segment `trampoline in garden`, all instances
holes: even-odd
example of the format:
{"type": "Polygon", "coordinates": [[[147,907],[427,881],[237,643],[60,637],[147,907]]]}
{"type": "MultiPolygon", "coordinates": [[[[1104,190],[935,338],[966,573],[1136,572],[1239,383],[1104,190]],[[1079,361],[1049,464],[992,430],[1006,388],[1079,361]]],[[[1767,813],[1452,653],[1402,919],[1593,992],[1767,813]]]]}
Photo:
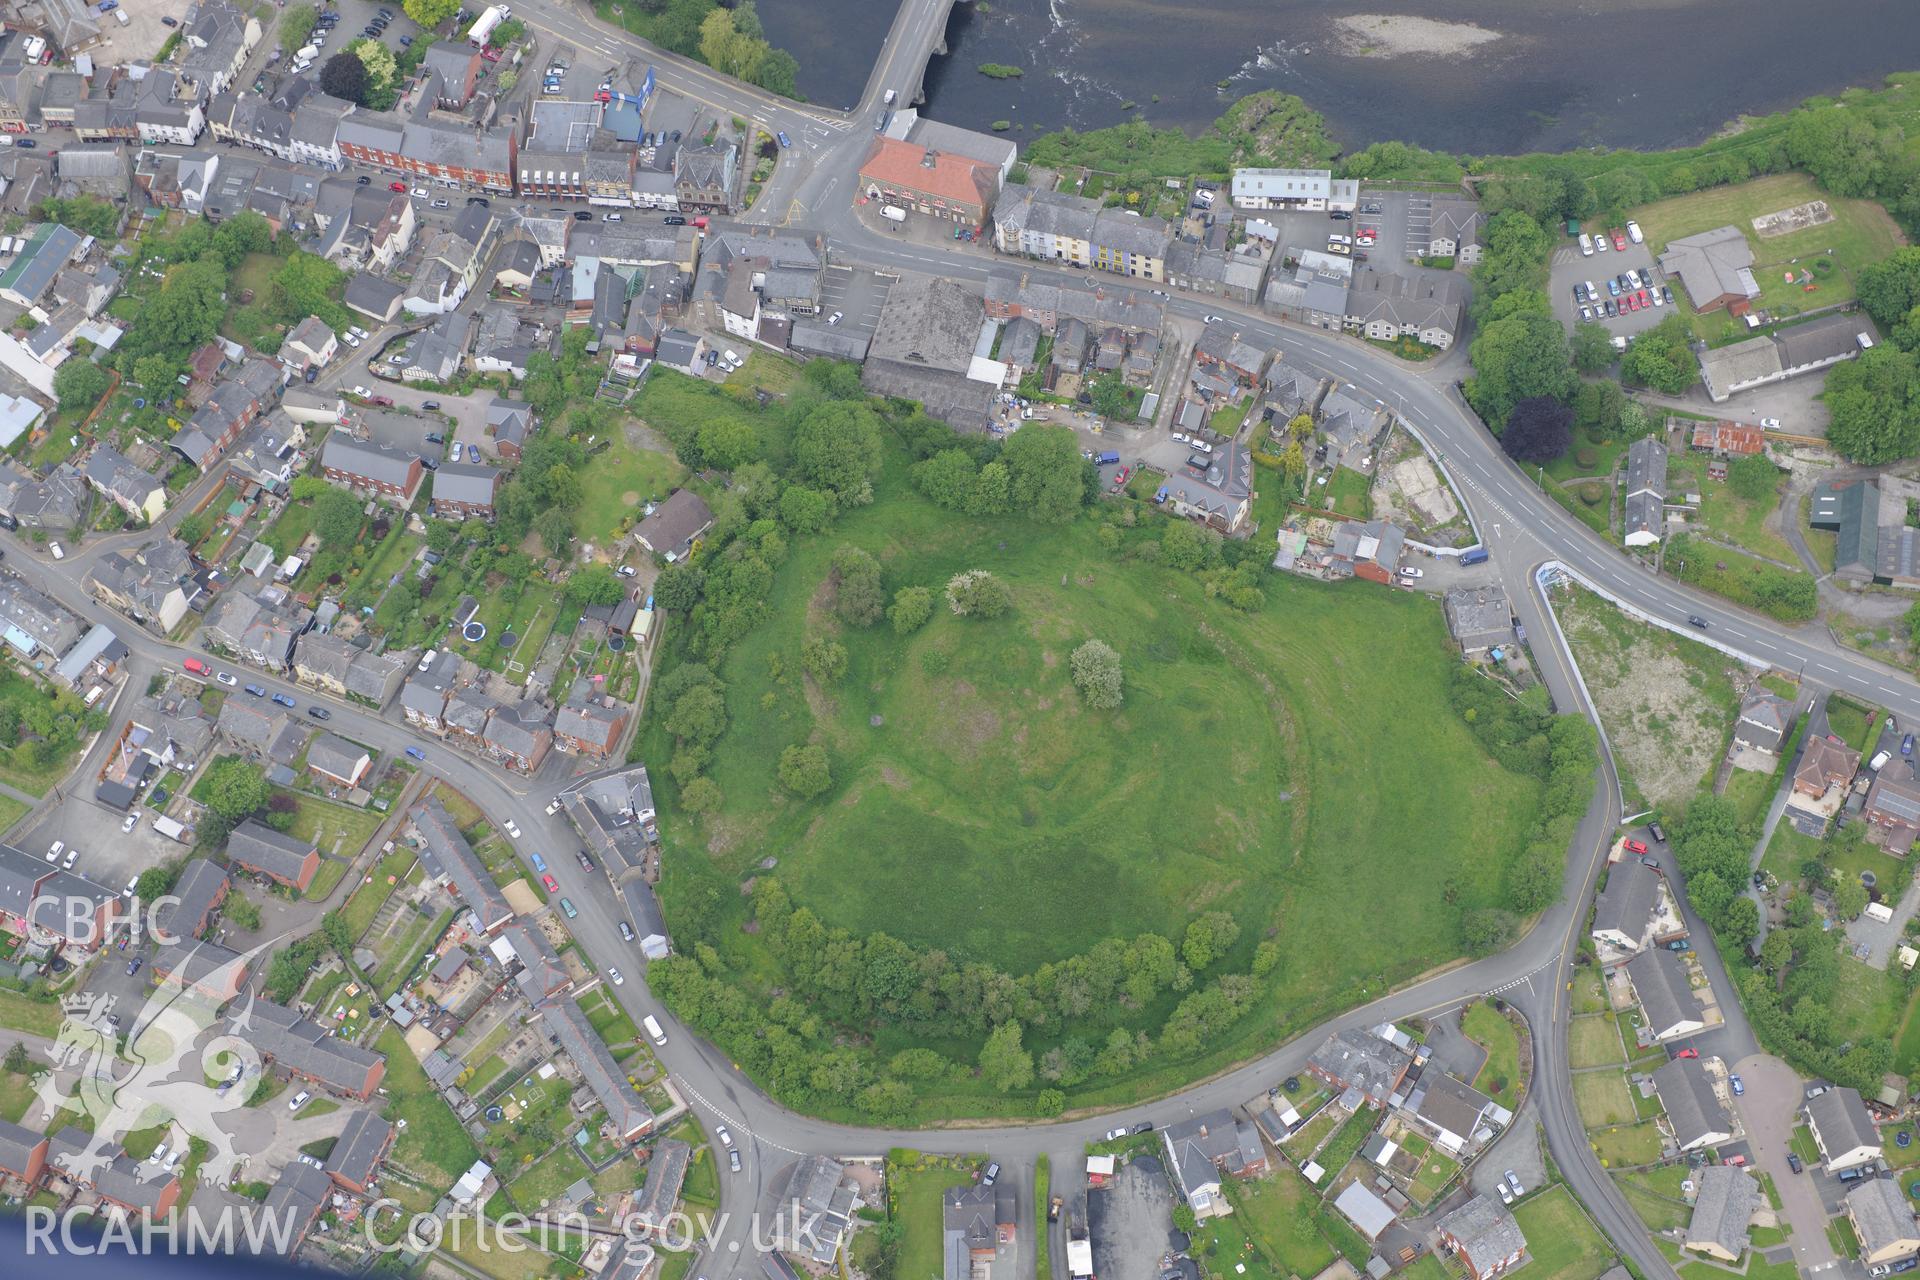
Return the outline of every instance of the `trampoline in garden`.
{"type": "Polygon", "coordinates": [[[462,633],[464,639],[472,644],[484,639],[488,631],[485,625],[477,621],[470,621],[464,627],[462,633]]]}
{"type": "Polygon", "coordinates": [[[1897,1146],[1904,1149],[1910,1145],[1912,1141],[1912,1131],[1902,1130],[1895,1135],[1895,1141],[1897,1146]]]}
{"type": "Polygon", "coordinates": [[[496,1105],[487,1108],[485,1114],[487,1120],[492,1123],[499,1123],[504,1117],[504,1109],[496,1105]]]}

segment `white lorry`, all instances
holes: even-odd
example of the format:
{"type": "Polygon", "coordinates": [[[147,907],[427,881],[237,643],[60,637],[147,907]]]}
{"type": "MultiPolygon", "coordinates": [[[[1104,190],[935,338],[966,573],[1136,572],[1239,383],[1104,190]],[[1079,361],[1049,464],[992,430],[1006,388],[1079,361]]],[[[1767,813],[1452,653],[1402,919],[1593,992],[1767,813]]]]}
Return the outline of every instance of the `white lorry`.
{"type": "Polygon", "coordinates": [[[475,47],[483,47],[487,44],[489,36],[498,25],[511,15],[511,9],[505,6],[488,6],[474,23],[468,34],[468,42],[475,47]]]}

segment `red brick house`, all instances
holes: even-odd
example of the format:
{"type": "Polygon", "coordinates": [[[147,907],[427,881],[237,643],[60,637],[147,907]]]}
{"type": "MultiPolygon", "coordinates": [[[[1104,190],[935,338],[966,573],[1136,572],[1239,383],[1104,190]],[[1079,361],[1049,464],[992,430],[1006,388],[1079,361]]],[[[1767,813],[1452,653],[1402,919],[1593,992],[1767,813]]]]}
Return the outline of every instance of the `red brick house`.
{"type": "Polygon", "coordinates": [[[310,885],[320,863],[319,851],[311,844],[249,819],[230,834],[227,852],[231,864],[302,892],[310,885]]]}

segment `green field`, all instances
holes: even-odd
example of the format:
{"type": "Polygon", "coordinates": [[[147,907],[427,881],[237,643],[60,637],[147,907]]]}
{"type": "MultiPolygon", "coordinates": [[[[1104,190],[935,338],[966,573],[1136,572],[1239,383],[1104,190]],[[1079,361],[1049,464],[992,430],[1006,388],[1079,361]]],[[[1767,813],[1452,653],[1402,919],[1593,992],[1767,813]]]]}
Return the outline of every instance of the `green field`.
{"type": "Polygon", "coordinates": [[[1489,1053],[1473,1085],[1511,1111],[1517,1107],[1522,1084],[1519,1063],[1519,1034],[1511,1022],[1485,1001],[1472,1005],[1462,1016],[1462,1031],[1489,1053]]]}
{"type": "Polygon", "coordinates": [[[1690,1220],[1691,1212],[1683,1197],[1680,1184],[1686,1177],[1686,1168],[1681,1164],[1653,1170],[1618,1173],[1612,1175],[1623,1195],[1650,1230],[1655,1232],[1682,1227],[1690,1220]]]}
{"type": "Polygon", "coordinates": [[[1601,1070],[1578,1073],[1573,1078],[1575,1098],[1584,1124],[1589,1128],[1626,1123],[1636,1119],[1636,1111],[1624,1076],[1618,1072],[1601,1070]]]}
{"type": "MultiPolygon", "coordinates": [[[[1731,224],[1741,229],[1754,253],[1753,274],[1762,291],[1754,307],[1789,314],[1846,301],[1854,296],[1853,273],[1890,255],[1904,240],[1895,222],[1880,203],[1831,196],[1803,173],[1772,175],[1731,186],[1713,188],[1645,205],[1633,214],[1646,234],[1647,248],[1657,256],[1670,240],[1731,224]],[[1815,200],[1826,201],[1835,220],[1783,235],[1761,238],[1753,229],[1750,219],[1815,200]],[[1811,293],[1783,279],[1788,264],[1796,259],[1802,267],[1814,258],[1831,256],[1837,268],[1826,275],[1817,275],[1811,293]]],[[[1723,311],[1693,318],[1696,333],[1712,342],[1729,337],[1731,320],[1723,311]]],[[[1689,315],[1683,291],[1676,289],[1676,300],[1689,315]]],[[[1745,336],[1743,324],[1731,336],[1745,336]]]]}
{"type": "Polygon", "coordinates": [[[1701,494],[1698,521],[1710,534],[1760,556],[1791,565],[1799,564],[1785,537],[1764,522],[1777,510],[1779,493],[1786,483],[1786,472],[1779,473],[1772,496],[1756,502],[1738,495],[1727,481],[1708,478],[1705,455],[1689,454],[1674,458],[1669,467],[1669,484],[1675,491],[1701,494]]]}
{"type": "Polygon", "coordinates": [[[1615,1168],[1649,1164],[1658,1159],[1662,1149],[1661,1135],[1653,1122],[1643,1122],[1636,1124],[1610,1127],[1589,1132],[1589,1142],[1606,1167],[1615,1168]]]}
{"type": "Polygon", "coordinates": [[[1255,1242],[1278,1263],[1281,1275],[1314,1276],[1335,1260],[1335,1251],[1318,1229],[1318,1193],[1302,1178],[1288,1169],[1280,1169],[1273,1176],[1234,1184],[1236,1213],[1255,1242]]]}
{"type": "Polygon", "coordinates": [[[479,1158],[479,1151],[457,1118],[436,1093],[397,1028],[388,1025],[374,1046],[387,1057],[383,1084],[388,1094],[385,1118],[407,1122],[394,1147],[394,1160],[420,1179],[430,1179],[437,1171],[446,1181],[433,1189],[443,1192],[479,1158]]]}
{"type": "Polygon", "coordinates": [[[1571,1065],[1576,1068],[1609,1065],[1624,1062],[1625,1056],[1617,1025],[1611,1017],[1603,1014],[1599,1016],[1583,1016],[1572,1019],[1569,1024],[1569,1048],[1571,1065]]]}
{"type": "MultiPolygon", "coordinates": [[[[1241,971],[1267,929],[1283,955],[1263,999],[1205,1059],[1222,1063],[1459,954],[1459,915],[1503,902],[1503,882],[1532,823],[1538,787],[1496,766],[1447,703],[1450,657],[1438,608],[1406,593],[1332,588],[1269,575],[1266,607],[1247,616],[1206,601],[1192,579],[1101,552],[1089,521],[1041,530],[1022,521],[962,519],[906,493],[896,465],[879,483],[882,500],[848,514],[830,536],[797,541],[769,596],[772,618],[736,645],[721,668],[731,725],[711,767],[726,804],[696,832],[667,809],[664,895],[671,919],[703,885],[717,890],[718,913],[745,914],[738,884],[772,848],[793,901],[858,934],[876,932],[1018,973],[1145,931],[1177,938],[1195,911],[1225,908],[1241,922],[1241,938],[1224,963],[1241,971]],[[914,635],[839,627],[816,602],[832,552],[843,543],[869,549],[884,566],[888,591],[987,566],[1014,589],[1014,610],[993,622],[951,617],[942,609],[914,635]],[[1122,654],[1127,702],[1114,714],[1087,711],[1067,677],[1067,654],[1096,635],[1122,654]],[[811,741],[827,748],[835,785],[815,803],[781,798],[774,767],[786,745],[811,741]],[[847,677],[827,691],[797,677],[795,659],[805,634],[834,632],[850,654],[847,677]],[[1364,884],[1385,931],[1352,929],[1353,886],[1364,884]]],[[[710,937],[737,971],[766,973],[764,944],[723,920],[710,937]]],[[[885,1025],[876,1029],[882,1053],[914,1043],[885,1025]]],[[[642,747],[671,754],[657,726],[642,747]]]]}
{"type": "Polygon", "coordinates": [[[1533,1280],[1594,1280],[1612,1264],[1615,1253],[1565,1186],[1556,1186],[1525,1201],[1512,1211],[1526,1239],[1534,1260],[1528,1269],[1533,1280]]]}
{"type": "Polygon", "coordinates": [[[942,1195],[946,1188],[966,1184],[972,1180],[966,1171],[938,1167],[908,1171],[890,1162],[888,1170],[889,1190],[894,1212],[903,1227],[895,1274],[902,1277],[928,1277],[941,1275],[943,1271],[943,1216],[942,1195]]]}
{"type": "Polygon", "coordinates": [[[313,843],[324,854],[336,853],[349,861],[359,854],[387,816],[370,808],[364,809],[328,801],[312,795],[300,794],[290,834],[313,843]]]}

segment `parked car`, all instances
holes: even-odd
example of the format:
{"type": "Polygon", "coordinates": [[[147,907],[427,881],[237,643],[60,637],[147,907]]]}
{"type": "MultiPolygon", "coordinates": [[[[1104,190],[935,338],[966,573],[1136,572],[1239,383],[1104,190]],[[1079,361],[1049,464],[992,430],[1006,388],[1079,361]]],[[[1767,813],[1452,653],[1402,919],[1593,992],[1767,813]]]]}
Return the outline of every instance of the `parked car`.
{"type": "Polygon", "coordinates": [[[518,840],[521,834],[520,830],[512,819],[508,819],[503,822],[503,826],[511,838],[518,840]]]}
{"type": "Polygon", "coordinates": [[[128,962],[126,972],[129,977],[136,974],[143,965],[143,958],[137,956],[128,962]]]}
{"type": "Polygon", "coordinates": [[[270,700],[276,704],[292,709],[297,706],[296,700],[289,696],[279,692],[275,692],[270,695],[270,700]]]}
{"type": "Polygon", "coordinates": [[[1699,1053],[1697,1048],[1690,1046],[1677,1050],[1673,1056],[1677,1059],[1699,1059],[1699,1053]]]}
{"type": "Polygon", "coordinates": [[[121,830],[125,833],[129,833],[133,831],[139,820],[139,815],[137,811],[128,813],[121,826],[121,830]]]}
{"type": "Polygon", "coordinates": [[[559,899],[559,904],[566,917],[570,919],[576,918],[578,914],[577,909],[568,897],[563,897],[559,899]]]}
{"type": "Polygon", "coordinates": [[[1417,580],[1424,577],[1424,570],[1414,566],[1402,566],[1399,570],[1399,574],[1402,578],[1410,580],[1417,580]]]}
{"type": "Polygon", "coordinates": [[[633,942],[635,938],[635,933],[630,923],[626,920],[622,920],[617,923],[624,941],[633,942]]]}
{"type": "Polygon", "coordinates": [[[996,1161],[990,1161],[983,1173],[981,1181],[983,1186],[991,1187],[996,1182],[1000,1172],[1000,1164],[996,1161]]]}
{"type": "Polygon", "coordinates": [[[321,721],[329,720],[331,716],[331,712],[327,709],[323,707],[315,705],[310,705],[307,710],[307,714],[311,717],[321,721]]]}
{"type": "Polygon", "coordinates": [[[716,1137],[723,1147],[731,1149],[733,1145],[733,1138],[728,1128],[724,1125],[717,1125],[715,1131],[716,1137]]]}
{"type": "Polygon", "coordinates": [[[1650,821],[1647,825],[1648,831],[1656,841],[1663,844],[1668,840],[1661,824],[1656,821],[1650,821]]]}
{"type": "Polygon", "coordinates": [[[243,687],[243,691],[247,694],[256,698],[266,696],[266,690],[262,687],[255,684],[248,684],[243,687]]]}
{"type": "Polygon", "coordinates": [[[1624,847],[1628,852],[1645,855],[1648,851],[1648,846],[1644,843],[1637,840],[1629,839],[1624,842],[1624,847]]]}
{"type": "Polygon", "coordinates": [[[536,851],[529,853],[530,860],[536,872],[545,873],[549,868],[542,854],[536,851]]]}
{"type": "Polygon", "coordinates": [[[1795,1153],[1789,1152],[1787,1156],[1787,1162],[1791,1171],[1796,1174],[1803,1172],[1803,1166],[1801,1160],[1795,1153]]]}
{"type": "Polygon", "coordinates": [[[584,849],[578,851],[576,856],[578,861],[582,868],[588,871],[594,870],[595,866],[589,854],[584,849]]]}
{"type": "Polygon", "coordinates": [[[424,762],[426,758],[424,751],[417,747],[410,746],[405,749],[405,753],[408,757],[420,762],[424,762]]]}
{"type": "Polygon", "coordinates": [[[610,967],[608,971],[611,982],[616,986],[623,985],[624,980],[623,977],[618,969],[610,967]]]}
{"type": "Polygon", "coordinates": [[[556,893],[560,890],[557,882],[551,874],[546,874],[541,876],[541,880],[543,885],[549,893],[556,893]]]}
{"type": "Polygon", "coordinates": [[[1505,1179],[1516,1198],[1524,1196],[1525,1190],[1516,1173],[1512,1170],[1506,1170],[1505,1179]]]}
{"type": "Polygon", "coordinates": [[[728,1155],[730,1171],[734,1173],[738,1173],[742,1171],[742,1161],[740,1153],[738,1149],[729,1149],[728,1155]]]}
{"type": "Polygon", "coordinates": [[[1772,430],[1782,430],[1782,423],[1780,419],[1776,417],[1763,417],[1759,421],[1763,429],[1772,430]]]}
{"type": "Polygon", "coordinates": [[[776,134],[779,145],[782,149],[790,149],[793,145],[788,135],[784,131],[780,131],[776,134]]]}
{"type": "Polygon", "coordinates": [[[407,183],[396,181],[389,183],[389,190],[395,192],[404,193],[408,190],[407,183]]]}
{"type": "Polygon", "coordinates": [[[1744,1085],[1739,1075],[1730,1073],[1728,1077],[1729,1085],[1733,1093],[1737,1096],[1744,1094],[1744,1085]]]}
{"type": "Polygon", "coordinates": [[[1688,624],[1702,630],[1708,629],[1709,623],[1703,618],[1696,615],[1689,615],[1687,619],[1688,624]]]}
{"type": "Polygon", "coordinates": [[[310,1091],[303,1089],[294,1095],[289,1104],[290,1111],[296,1112],[309,1101],[312,1095],[310,1091]]]}
{"type": "Polygon", "coordinates": [[[1129,1135],[1129,1130],[1125,1125],[1108,1131],[1105,1137],[1105,1141],[1114,1141],[1129,1135]]]}

